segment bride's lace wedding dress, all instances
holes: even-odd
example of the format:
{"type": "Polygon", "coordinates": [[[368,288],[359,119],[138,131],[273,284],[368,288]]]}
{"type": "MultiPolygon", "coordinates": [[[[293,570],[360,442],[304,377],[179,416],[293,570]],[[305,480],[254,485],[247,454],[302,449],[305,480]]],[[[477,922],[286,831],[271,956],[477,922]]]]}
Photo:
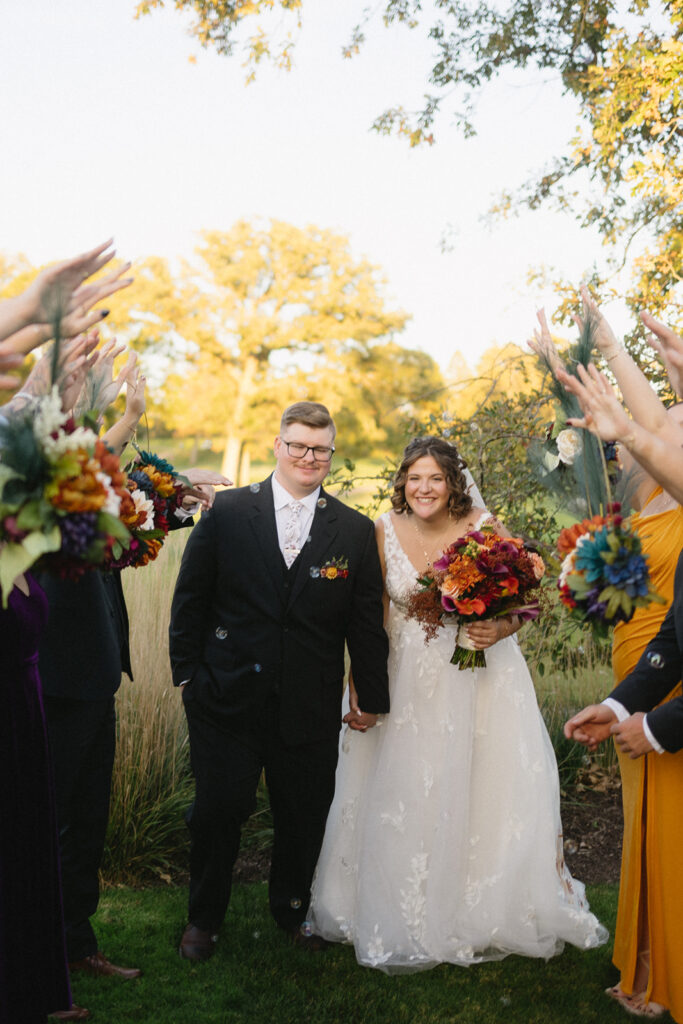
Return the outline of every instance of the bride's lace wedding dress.
{"type": "Polygon", "coordinates": [[[585,949],[605,943],[608,934],[589,910],[582,884],[571,877],[563,861],[557,765],[526,664],[515,638],[504,639],[486,651],[487,668],[461,671],[449,663],[455,645],[455,627],[447,626],[426,646],[422,626],[405,615],[408,594],[416,585],[417,572],[398,542],[389,514],[384,516],[387,588],[391,601],[389,617],[391,714],[366,734],[346,729],[341,748],[336,792],[316,873],[309,916],[313,931],[331,940],[354,943],[358,962],[387,971],[419,970],[445,961],[464,965],[514,954],[547,958],[560,952],[565,941],[585,949]]]}

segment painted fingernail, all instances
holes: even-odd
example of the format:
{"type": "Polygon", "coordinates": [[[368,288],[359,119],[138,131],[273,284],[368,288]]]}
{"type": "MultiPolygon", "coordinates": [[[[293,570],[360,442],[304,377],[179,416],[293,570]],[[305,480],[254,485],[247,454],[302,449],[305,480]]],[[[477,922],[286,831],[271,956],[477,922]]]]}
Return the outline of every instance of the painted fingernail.
{"type": "Polygon", "coordinates": [[[111,310],[105,309],[104,309],[100,311],[100,315],[101,319],[105,318],[109,315],[110,311],[111,310]]]}

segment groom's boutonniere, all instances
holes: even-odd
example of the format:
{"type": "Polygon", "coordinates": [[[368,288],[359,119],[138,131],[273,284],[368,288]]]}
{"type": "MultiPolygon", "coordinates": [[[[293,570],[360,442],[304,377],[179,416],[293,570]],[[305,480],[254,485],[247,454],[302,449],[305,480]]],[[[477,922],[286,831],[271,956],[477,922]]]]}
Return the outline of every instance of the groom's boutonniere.
{"type": "Polygon", "coordinates": [[[343,557],[338,557],[329,560],[321,566],[320,573],[321,577],[332,580],[339,578],[345,578],[349,576],[348,559],[343,557]]]}

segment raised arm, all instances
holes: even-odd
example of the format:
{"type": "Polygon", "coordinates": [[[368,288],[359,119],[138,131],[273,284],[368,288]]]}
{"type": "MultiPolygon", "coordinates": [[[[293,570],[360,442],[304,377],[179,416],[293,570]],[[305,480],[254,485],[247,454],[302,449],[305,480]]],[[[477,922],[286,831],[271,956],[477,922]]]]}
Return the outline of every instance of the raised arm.
{"type": "Polygon", "coordinates": [[[83,254],[50,266],[41,271],[23,293],[0,304],[0,340],[6,339],[11,351],[26,353],[51,338],[56,322],[63,337],[72,337],[88,330],[107,315],[107,310],[91,310],[96,303],[131,283],[132,279],[121,277],[131,266],[126,264],[97,281],[86,286],[84,282],[109,262],[114,256],[110,240],[83,254]]]}
{"type": "Polygon", "coordinates": [[[146,403],[145,391],[146,383],[146,378],[141,376],[134,357],[125,369],[126,397],[126,405],[124,414],[106,433],[103,439],[114,452],[120,455],[134,436],[138,423],[145,411],[146,403]]]}
{"type": "Polygon", "coordinates": [[[636,421],[664,440],[677,441],[677,430],[666,414],[666,409],[643,373],[628,352],[623,342],[619,341],[595,301],[584,286],[581,290],[585,314],[595,325],[594,339],[599,350],[617,380],[625,404],[636,421]]]}
{"type": "Polygon", "coordinates": [[[569,424],[590,430],[603,440],[616,440],[625,446],[641,466],[679,503],[683,503],[683,448],[681,444],[682,433],[678,427],[678,441],[664,440],[630,418],[625,411],[606,376],[598,371],[593,364],[589,364],[587,372],[583,367],[578,367],[579,379],[560,371],[558,378],[577,398],[585,416],[581,419],[571,419],[569,424]]]}
{"type": "Polygon", "coordinates": [[[658,321],[647,312],[643,311],[640,315],[643,323],[652,333],[647,337],[647,341],[660,357],[665,367],[672,387],[679,398],[683,398],[683,339],[674,331],[658,321]]]}

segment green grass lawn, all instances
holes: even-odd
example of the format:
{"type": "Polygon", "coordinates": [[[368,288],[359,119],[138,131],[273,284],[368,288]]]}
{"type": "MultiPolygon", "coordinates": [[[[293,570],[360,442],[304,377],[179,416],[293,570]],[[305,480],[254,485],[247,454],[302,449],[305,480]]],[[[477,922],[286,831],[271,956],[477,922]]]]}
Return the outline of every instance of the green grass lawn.
{"type": "MultiPolygon", "coordinates": [[[[97,1024],[136,1022],[143,1024],[237,1024],[243,1022],[270,1024],[476,1024],[608,1024],[625,1020],[623,1012],[602,993],[617,977],[611,962],[611,945],[583,953],[571,947],[548,963],[514,956],[500,962],[465,968],[445,966],[417,974],[392,976],[358,966],[351,948],[339,946],[317,956],[291,947],[273,924],[268,913],[265,883],[236,887],[229,916],[211,962],[196,966],[180,959],[176,948],[185,923],[186,889],[173,887],[141,890],[111,889],[104,893],[95,923],[102,948],[114,961],[143,968],[143,978],[132,982],[74,976],[74,1001],[91,1008],[97,1024]]],[[[591,906],[612,933],[616,909],[616,886],[590,887],[591,906]]]]}

